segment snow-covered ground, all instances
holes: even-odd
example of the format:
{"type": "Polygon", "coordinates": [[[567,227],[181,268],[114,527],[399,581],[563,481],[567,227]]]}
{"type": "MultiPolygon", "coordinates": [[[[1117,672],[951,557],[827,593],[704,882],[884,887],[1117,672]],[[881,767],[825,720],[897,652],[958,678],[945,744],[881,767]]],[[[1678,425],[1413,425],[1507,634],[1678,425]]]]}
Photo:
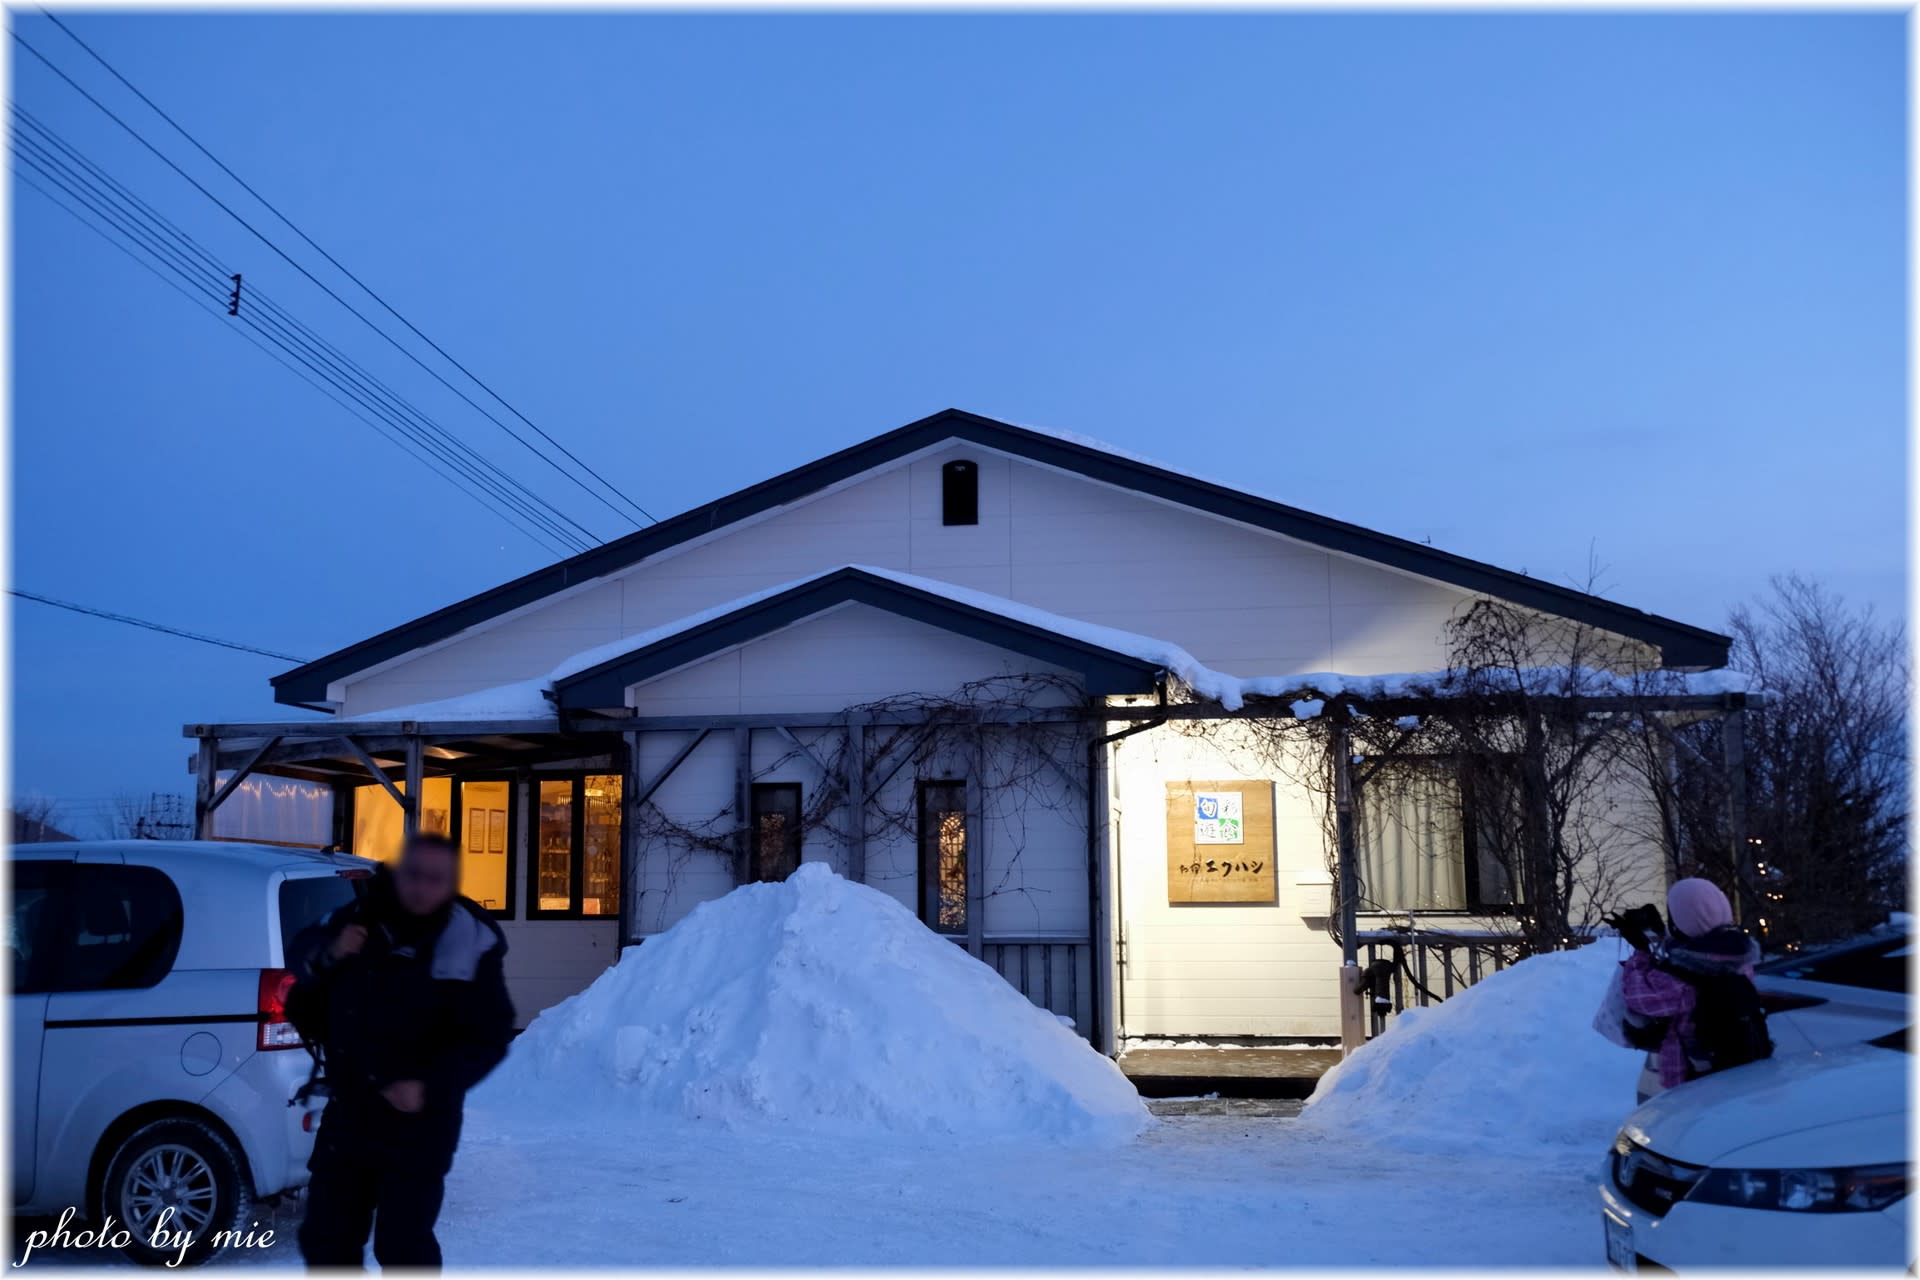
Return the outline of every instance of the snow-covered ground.
{"type": "MultiPolygon", "coordinates": [[[[532,1141],[472,1124],[452,1175],[439,1233],[449,1267],[962,1266],[1599,1266],[1603,1261],[1590,1151],[1489,1150],[1470,1156],[1403,1152],[1389,1143],[1344,1141],[1287,1119],[1166,1119],[1123,1148],[1099,1150],[1008,1142],[961,1151],[919,1142],[729,1135],[694,1126],[666,1127],[642,1140],[558,1134],[532,1141]]],[[[280,1215],[285,1235],[269,1251],[226,1254],[220,1265],[298,1265],[292,1208],[280,1215]]]]}
{"type": "MultiPolygon", "coordinates": [[[[1330,1075],[1300,1118],[1189,1116],[1149,1121],[1113,1065],[886,896],[808,866],[784,885],[752,885],[697,910],[671,932],[631,952],[589,990],[541,1016],[470,1102],[466,1135],[451,1178],[439,1232],[449,1267],[860,1266],[1600,1266],[1604,1260],[1593,1178],[1616,1121],[1631,1108],[1637,1056],[1610,1045],[1589,1026],[1615,962],[1615,942],[1521,962],[1433,1010],[1406,1017],[1330,1075]]],[[[279,1212],[275,1248],[227,1255],[222,1264],[296,1265],[296,1206],[279,1212]]]]}

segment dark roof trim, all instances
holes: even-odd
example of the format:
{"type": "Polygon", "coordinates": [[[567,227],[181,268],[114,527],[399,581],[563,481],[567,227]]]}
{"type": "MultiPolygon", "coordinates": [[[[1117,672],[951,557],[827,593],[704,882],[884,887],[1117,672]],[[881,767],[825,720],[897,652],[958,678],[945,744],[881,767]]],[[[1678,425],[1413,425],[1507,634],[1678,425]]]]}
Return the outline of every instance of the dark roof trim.
{"type": "Polygon", "coordinates": [[[625,689],[844,604],[859,603],[944,629],[1054,666],[1080,672],[1090,695],[1151,692],[1162,670],[1157,664],[851,567],[830,572],[555,682],[554,691],[563,711],[625,706],[625,689]]]}
{"type": "Polygon", "coordinates": [[[700,536],[792,502],[952,437],[1474,591],[1582,622],[1656,646],[1669,667],[1716,667],[1726,664],[1728,637],[1497,567],[1180,474],[1083,444],[950,408],[474,596],[272,678],[276,701],[289,704],[324,701],[330,683],[576,585],[614,573],[700,536]]]}

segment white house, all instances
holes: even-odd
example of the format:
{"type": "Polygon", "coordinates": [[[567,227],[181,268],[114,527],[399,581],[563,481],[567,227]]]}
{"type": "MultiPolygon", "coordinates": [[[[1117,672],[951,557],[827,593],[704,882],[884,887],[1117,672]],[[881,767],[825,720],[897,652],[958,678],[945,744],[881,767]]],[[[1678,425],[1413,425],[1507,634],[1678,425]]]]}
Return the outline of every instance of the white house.
{"type": "MultiPolygon", "coordinates": [[[[1153,716],[1166,696],[1238,697],[1290,673],[1380,674],[1445,668],[1447,621],[1476,599],[1494,598],[1593,627],[1672,671],[1721,668],[1724,636],[1186,475],[1093,444],[949,409],[344,648],[273,679],[277,700],[329,718],[267,725],[198,725],[201,829],[222,835],[220,806],[245,778],[267,772],[333,789],[335,842],[372,856],[388,856],[408,821],[450,833],[466,850],[465,892],[498,912],[511,942],[510,979],[523,1018],[581,988],[619,954],[745,878],[776,878],[808,859],[893,894],[1110,1051],[1123,1037],[1326,1037],[1340,1032],[1324,819],[1316,797],[1228,733],[1203,735],[1153,716]]],[[[1369,850],[1377,906],[1475,915],[1503,904],[1452,841],[1446,854],[1369,850]]]]}

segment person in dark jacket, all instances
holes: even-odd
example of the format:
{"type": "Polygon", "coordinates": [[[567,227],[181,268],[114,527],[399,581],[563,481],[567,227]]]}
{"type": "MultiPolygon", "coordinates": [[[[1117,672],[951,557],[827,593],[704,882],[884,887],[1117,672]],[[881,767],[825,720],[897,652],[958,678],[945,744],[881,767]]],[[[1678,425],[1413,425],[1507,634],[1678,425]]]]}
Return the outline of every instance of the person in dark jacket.
{"type": "Polygon", "coordinates": [[[1701,1051],[1697,1032],[1702,1013],[1700,1003],[1702,990],[1722,990],[1716,979],[1738,978],[1751,990],[1750,980],[1760,955],[1759,945],[1733,922],[1731,902],[1719,888],[1703,878],[1677,880],[1668,893],[1668,913],[1673,929],[1669,936],[1639,947],[1622,966],[1622,995],[1628,1010],[1654,1029],[1665,1027],[1653,1052],[1663,1090],[1717,1070],[1715,1062],[1701,1051]]]}
{"type": "Polygon", "coordinates": [[[460,866],[457,846],[437,835],[410,837],[395,867],[377,869],[366,894],[296,937],[288,959],[297,979],[288,997],[289,1016],[302,1034],[322,1047],[329,1096],[311,1159],[306,1214],[297,1238],[308,1266],[362,1268],[369,1233],[380,1266],[438,1268],[442,1258],[433,1230],[461,1130],[464,1096],[503,1059],[515,1019],[503,978],[504,935],[482,907],[457,894],[460,866]]]}

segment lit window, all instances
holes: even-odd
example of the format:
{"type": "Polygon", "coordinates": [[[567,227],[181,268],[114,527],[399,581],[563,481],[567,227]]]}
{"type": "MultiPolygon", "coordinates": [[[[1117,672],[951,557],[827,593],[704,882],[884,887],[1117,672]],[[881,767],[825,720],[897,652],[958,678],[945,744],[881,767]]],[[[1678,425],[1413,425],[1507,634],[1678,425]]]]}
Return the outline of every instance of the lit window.
{"type": "Polygon", "coordinates": [[[749,880],[757,882],[786,880],[800,864],[802,852],[801,788],[797,783],[753,784],[751,791],[751,838],[749,880]]]}
{"type": "Polygon", "coordinates": [[[623,780],[618,774],[596,774],[538,781],[539,815],[529,914],[547,918],[618,917],[620,909],[623,780]]]}
{"type": "MultiPolygon", "coordinates": [[[[490,910],[508,912],[508,867],[510,842],[509,809],[512,785],[508,780],[464,781],[446,777],[431,777],[424,779],[420,830],[452,839],[462,850],[461,893],[490,910]]],[[[356,786],[353,798],[353,841],[350,852],[388,864],[397,859],[404,838],[404,815],[398,803],[379,783],[356,786]]],[[[395,784],[404,795],[405,782],[395,784]]]]}

